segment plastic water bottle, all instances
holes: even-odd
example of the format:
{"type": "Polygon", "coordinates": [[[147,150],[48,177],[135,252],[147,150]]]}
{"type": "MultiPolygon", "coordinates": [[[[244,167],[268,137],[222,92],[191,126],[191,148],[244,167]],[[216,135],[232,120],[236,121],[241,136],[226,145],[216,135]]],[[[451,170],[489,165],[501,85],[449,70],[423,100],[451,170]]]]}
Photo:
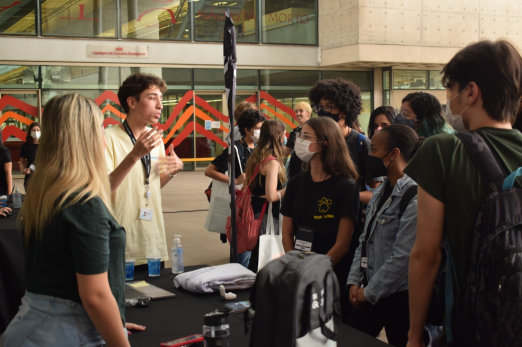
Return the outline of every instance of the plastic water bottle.
{"type": "Polygon", "coordinates": [[[172,263],[172,273],[176,274],[180,274],[184,272],[183,252],[183,248],[180,243],[180,235],[175,235],[174,241],[174,245],[171,249],[172,263]]]}
{"type": "Polygon", "coordinates": [[[15,190],[13,196],[13,207],[16,208],[21,208],[22,206],[22,195],[19,191],[17,187],[15,187],[15,190]]]}

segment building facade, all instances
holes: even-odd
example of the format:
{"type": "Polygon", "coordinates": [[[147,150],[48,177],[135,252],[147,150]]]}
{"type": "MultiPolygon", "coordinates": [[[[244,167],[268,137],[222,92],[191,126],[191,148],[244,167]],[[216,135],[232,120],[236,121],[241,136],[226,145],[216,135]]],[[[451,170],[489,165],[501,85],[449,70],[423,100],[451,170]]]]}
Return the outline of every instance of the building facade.
{"type": "Polygon", "coordinates": [[[4,141],[12,149],[13,163],[17,162],[18,150],[25,139],[24,128],[33,121],[39,119],[46,102],[55,95],[77,91],[97,101],[105,117],[104,126],[118,125],[125,117],[115,95],[122,81],[133,72],[150,72],[163,78],[168,84],[161,123],[165,133],[164,144],[173,143],[187,170],[203,168],[227,146],[223,140],[229,131],[223,73],[223,34],[225,11],[229,7],[236,26],[238,61],[236,103],[245,100],[255,102],[267,117],[282,120],[289,131],[297,125],[293,108],[296,103],[307,99],[307,91],[320,79],[342,77],[351,80],[361,88],[364,108],[359,120],[366,131],[371,110],[381,105],[400,107],[402,98],[411,92],[420,90],[435,94],[445,105],[447,92],[440,83],[440,72],[444,64],[461,48],[480,39],[507,38],[520,49],[522,45],[522,0],[442,0],[435,2],[424,0],[239,0],[233,1],[136,0],[0,0],[0,121],[4,141]]]}

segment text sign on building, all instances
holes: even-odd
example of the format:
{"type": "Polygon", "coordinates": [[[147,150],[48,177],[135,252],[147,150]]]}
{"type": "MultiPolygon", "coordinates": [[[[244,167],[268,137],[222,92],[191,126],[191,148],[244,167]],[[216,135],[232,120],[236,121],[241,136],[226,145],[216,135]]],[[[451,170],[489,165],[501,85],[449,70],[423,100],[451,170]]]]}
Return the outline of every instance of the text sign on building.
{"type": "Polygon", "coordinates": [[[115,58],[126,58],[145,59],[149,58],[148,46],[127,46],[105,45],[87,45],[87,56],[94,58],[104,57],[115,58]]]}

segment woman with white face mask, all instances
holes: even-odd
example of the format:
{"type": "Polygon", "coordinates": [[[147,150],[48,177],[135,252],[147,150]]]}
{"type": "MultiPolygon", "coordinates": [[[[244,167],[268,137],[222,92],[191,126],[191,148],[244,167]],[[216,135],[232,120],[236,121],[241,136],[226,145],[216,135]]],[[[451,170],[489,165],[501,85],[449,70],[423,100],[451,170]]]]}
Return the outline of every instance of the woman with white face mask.
{"type": "Polygon", "coordinates": [[[40,124],[34,121],[29,127],[27,131],[27,135],[26,140],[22,145],[20,153],[20,163],[19,161],[20,171],[25,175],[24,180],[24,187],[27,192],[27,185],[35,167],[35,160],[36,154],[38,149],[41,132],[40,124]]]}
{"type": "Polygon", "coordinates": [[[341,301],[343,321],[347,320],[351,307],[349,300],[349,294],[345,286],[349,271],[350,260],[348,253],[354,227],[359,215],[359,191],[355,182],[358,176],[355,166],[350,156],[341,130],[335,121],[327,117],[311,118],[303,127],[300,138],[296,140],[295,151],[302,161],[307,163],[307,169],[289,180],[282,208],[283,220],[283,245],[286,252],[296,249],[324,254],[330,256],[341,288],[341,301]]]}

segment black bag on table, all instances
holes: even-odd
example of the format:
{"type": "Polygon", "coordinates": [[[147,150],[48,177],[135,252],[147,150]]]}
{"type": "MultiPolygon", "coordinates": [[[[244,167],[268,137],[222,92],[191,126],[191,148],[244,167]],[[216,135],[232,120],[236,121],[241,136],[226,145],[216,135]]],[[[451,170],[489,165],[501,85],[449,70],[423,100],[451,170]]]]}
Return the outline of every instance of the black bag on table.
{"type": "Polygon", "coordinates": [[[247,332],[250,327],[250,316],[249,311],[255,311],[250,342],[250,347],[280,347],[305,346],[309,347],[322,346],[336,346],[336,341],[340,333],[340,324],[341,311],[339,297],[340,293],[338,281],[333,269],[330,257],[313,253],[294,250],[287,253],[283,256],[268,263],[258,274],[251,295],[250,300],[252,309],[245,313],[245,325],[247,332]]]}

